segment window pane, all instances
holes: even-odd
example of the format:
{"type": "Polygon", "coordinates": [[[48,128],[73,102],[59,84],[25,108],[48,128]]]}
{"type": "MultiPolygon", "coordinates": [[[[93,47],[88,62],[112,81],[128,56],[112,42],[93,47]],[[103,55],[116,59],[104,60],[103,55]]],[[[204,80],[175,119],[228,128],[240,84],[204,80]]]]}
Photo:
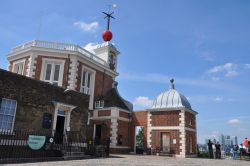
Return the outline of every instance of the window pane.
{"type": "Polygon", "coordinates": [[[6,128],[7,126],[7,122],[3,122],[2,125],[2,129],[8,129],[6,128]]]}
{"type": "Polygon", "coordinates": [[[55,65],[54,79],[54,81],[58,81],[59,79],[60,65],[55,65]]]}
{"type": "Polygon", "coordinates": [[[87,87],[90,88],[90,73],[88,71],[88,75],[87,82],[88,80],[87,84],[87,87]]]}
{"type": "Polygon", "coordinates": [[[23,63],[19,64],[19,69],[18,74],[22,74],[23,72],[23,64],[21,64],[23,63]]]}
{"type": "Polygon", "coordinates": [[[6,125],[6,129],[11,130],[12,128],[12,123],[7,123],[6,125]]]}
{"type": "Polygon", "coordinates": [[[12,123],[13,119],[13,117],[12,116],[8,116],[8,118],[7,122],[12,123]]]}
{"type": "Polygon", "coordinates": [[[16,102],[15,100],[7,99],[2,99],[0,114],[0,129],[6,129],[10,130],[12,129],[12,125],[14,120],[13,120],[15,112],[16,106],[16,102]]]}
{"type": "Polygon", "coordinates": [[[82,81],[82,86],[85,86],[85,83],[86,71],[83,72],[82,81]]]}
{"type": "Polygon", "coordinates": [[[46,71],[45,80],[50,80],[51,72],[52,64],[47,64],[46,71]]]}

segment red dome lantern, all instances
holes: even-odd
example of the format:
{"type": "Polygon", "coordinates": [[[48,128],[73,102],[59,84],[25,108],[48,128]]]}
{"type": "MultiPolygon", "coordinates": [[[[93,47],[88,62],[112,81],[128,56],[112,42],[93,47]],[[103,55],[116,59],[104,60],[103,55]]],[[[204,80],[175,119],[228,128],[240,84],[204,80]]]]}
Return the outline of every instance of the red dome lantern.
{"type": "Polygon", "coordinates": [[[103,40],[106,41],[110,41],[112,38],[112,32],[108,30],[105,30],[102,34],[103,40]]]}

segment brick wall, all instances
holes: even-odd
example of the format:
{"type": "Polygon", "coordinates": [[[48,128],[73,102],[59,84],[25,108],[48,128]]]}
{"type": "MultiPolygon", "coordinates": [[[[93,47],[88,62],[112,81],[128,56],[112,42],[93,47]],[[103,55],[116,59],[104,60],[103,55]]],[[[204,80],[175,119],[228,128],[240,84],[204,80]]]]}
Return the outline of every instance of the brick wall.
{"type": "Polygon", "coordinates": [[[190,131],[186,131],[186,154],[189,155],[196,154],[197,152],[196,146],[197,144],[196,136],[195,132],[190,131]],[[192,153],[190,153],[190,147],[191,149],[190,144],[192,138],[192,153]]]}
{"type": "Polygon", "coordinates": [[[121,145],[117,144],[119,146],[129,146],[131,137],[131,133],[129,133],[129,122],[118,120],[118,128],[117,135],[119,138],[119,134],[121,136],[122,140],[121,139],[122,144],[121,145]]]}
{"type": "Polygon", "coordinates": [[[111,120],[109,119],[106,119],[102,120],[90,120],[90,124],[88,125],[87,134],[87,140],[89,141],[93,141],[94,129],[94,124],[98,125],[102,125],[102,127],[101,132],[102,130],[101,136],[101,140],[105,141],[106,139],[111,137],[110,132],[111,124],[111,120]]]}
{"type": "Polygon", "coordinates": [[[94,97],[96,97],[104,95],[112,88],[113,79],[112,77],[108,75],[103,72],[101,72],[92,68],[86,64],[82,63],[83,62],[78,61],[79,66],[78,64],[77,83],[77,91],[81,91],[80,90],[82,74],[82,66],[87,66],[85,67],[91,68],[91,69],[96,71],[95,80],[95,84],[94,97]]]}
{"type": "Polygon", "coordinates": [[[153,150],[161,147],[161,134],[164,133],[169,133],[170,139],[170,153],[175,154],[180,154],[180,152],[179,145],[180,147],[179,140],[179,131],[177,130],[153,130],[152,133],[152,143],[151,143],[153,151],[155,151],[153,150]],[[176,144],[173,143],[174,138],[176,140],[176,144]]]}
{"type": "Polygon", "coordinates": [[[98,113],[98,117],[105,116],[110,116],[111,114],[111,110],[99,110],[98,113]]]}
{"type": "Polygon", "coordinates": [[[196,120],[195,115],[186,111],[185,114],[185,127],[187,127],[195,129],[196,127],[196,120]]]}
{"type": "Polygon", "coordinates": [[[134,140],[135,136],[135,127],[138,126],[143,126],[144,128],[144,148],[148,147],[147,146],[147,117],[148,111],[141,111],[137,112],[133,112],[132,115],[132,119],[130,133],[131,137],[130,144],[132,148],[134,148],[134,144],[135,144],[134,140]]]}
{"type": "Polygon", "coordinates": [[[129,117],[129,113],[123,111],[119,111],[119,117],[122,117],[128,119],[129,117]]]}
{"type": "Polygon", "coordinates": [[[179,112],[181,111],[170,111],[166,112],[161,111],[157,112],[152,112],[152,118],[151,116],[152,121],[151,122],[152,126],[179,126],[179,112]]]}
{"type": "Polygon", "coordinates": [[[81,131],[86,135],[86,130],[88,115],[88,103],[89,97],[80,93],[73,91],[67,92],[69,93],[64,93],[65,89],[63,88],[51,85],[51,84],[36,80],[23,76],[9,72],[0,69],[0,98],[5,98],[12,99],[17,101],[17,105],[15,121],[14,129],[26,129],[30,130],[37,131],[51,132],[52,128],[48,129],[44,129],[42,126],[43,113],[51,113],[54,117],[54,105],[52,101],[56,101],[72,105],[77,106],[71,113],[71,122],[70,126],[72,131],[81,131]]]}

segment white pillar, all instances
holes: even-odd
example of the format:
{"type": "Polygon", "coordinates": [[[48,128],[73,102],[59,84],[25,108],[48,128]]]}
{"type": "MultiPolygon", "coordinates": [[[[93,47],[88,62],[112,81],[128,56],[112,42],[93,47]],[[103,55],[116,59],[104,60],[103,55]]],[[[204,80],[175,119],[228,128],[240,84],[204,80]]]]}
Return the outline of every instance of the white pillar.
{"type": "Polygon", "coordinates": [[[147,118],[147,147],[150,148],[152,147],[151,142],[152,144],[152,139],[151,141],[152,135],[152,127],[151,129],[152,125],[151,123],[152,119],[151,120],[152,113],[151,115],[150,111],[148,111],[147,118]]]}
{"type": "Polygon", "coordinates": [[[186,155],[186,139],[185,124],[185,111],[183,110],[181,110],[180,114],[179,112],[180,118],[179,117],[180,125],[180,135],[179,137],[181,146],[180,147],[180,157],[185,157],[186,155]]]}
{"type": "Polygon", "coordinates": [[[73,56],[72,55],[70,59],[71,63],[69,66],[70,67],[69,69],[68,82],[67,86],[68,84],[67,88],[72,90],[76,90],[77,85],[76,84],[77,80],[78,64],[77,58],[73,56]]]}

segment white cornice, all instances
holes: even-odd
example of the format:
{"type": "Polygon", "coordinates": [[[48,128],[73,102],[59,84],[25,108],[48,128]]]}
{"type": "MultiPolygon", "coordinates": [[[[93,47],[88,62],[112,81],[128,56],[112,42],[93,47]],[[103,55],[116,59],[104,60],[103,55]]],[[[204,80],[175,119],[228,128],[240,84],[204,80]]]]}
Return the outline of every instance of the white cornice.
{"type": "Polygon", "coordinates": [[[60,50],[44,48],[33,47],[29,47],[19,51],[8,54],[7,58],[9,61],[21,58],[25,56],[30,53],[35,53],[44,56],[62,57],[63,55],[63,58],[67,58],[67,56],[68,54],[78,56],[79,59],[78,60],[84,63],[89,65],[89,66],[102,72],[105,70],[109,76],[115,77],[119,75],[120,74],[110,69],[106,66],[101,64],[78,52],[74,51],[64,50],[60,50]],[[54,54],[51,54],[52,53],[54,54]]]}

